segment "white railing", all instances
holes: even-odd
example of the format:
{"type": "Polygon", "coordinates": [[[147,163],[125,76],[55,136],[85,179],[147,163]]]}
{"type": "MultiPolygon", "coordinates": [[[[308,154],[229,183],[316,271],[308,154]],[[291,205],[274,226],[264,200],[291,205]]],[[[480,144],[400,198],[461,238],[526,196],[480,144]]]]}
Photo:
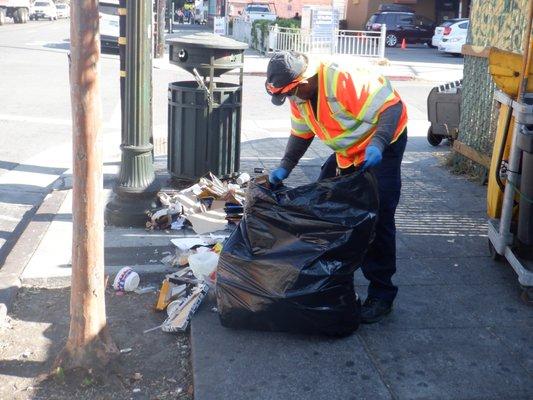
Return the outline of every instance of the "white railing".
{"type": "Polygon", "coordinates": [[[292,50],[307,53],[321,53],[350,55],[366,57],[377,57],[384,58],[385,52],[385,45],[386,27],[383,25],[380,32],[366,31],[340,30],[335,31],[332,35],[315,35],[311,33],[300,29],[288,28],[281,28],[273,25],[270,29],[269,46],[273,51],[292,50]]]}
{"type": "Polygon", "coordinates": [[[235,18],[233,21],[232,33],[232,37],[237,40],[250,44],[251,44],[251,33],[252,25],[251,23],[239,18],[235,18]]]}
{"type": "Polygon", "coordinates": [[[380,32],[347,30],[339,30],[335,36],[336,44],[335,54],[341,54],[354,55],[366,57],[377,57],[384,58],[385,46],[386,29],[383,25],[380,32]]]}
{"type": "Polygon", "coordinates": [[[322,34],[318,35],[298,28],[285,28],[274,25],[269,28],[268,37],[263,38],[260,30],[256,32],[257,43],[252,43],[252,23],[236,18],[233,22],[233,29],[232,34],[233,38],[255,47],[261,52],[291,50],[304,53],[325,54],[334,54],[384,58],[385,54],[386,27],[382,24],[381,31],[371,31],[337,30],[331,35],[322,34]]]}

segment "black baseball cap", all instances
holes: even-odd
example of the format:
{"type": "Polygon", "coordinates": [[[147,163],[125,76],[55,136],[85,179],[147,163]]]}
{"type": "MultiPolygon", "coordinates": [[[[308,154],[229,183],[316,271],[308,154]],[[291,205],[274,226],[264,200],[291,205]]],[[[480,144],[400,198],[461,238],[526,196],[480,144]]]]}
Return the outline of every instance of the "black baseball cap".
{"type": "Polygon", "coordinates": [[[287,93],[283,93],[283,89],[291,84],[295,84],[302,77],[308,66],[308,59],[304,54],[292,51],[282,51],[274,53],[267,66],[267,78],[265,84],[267,92],[271,96],[271,100],[274,105],[282,105],[287,97],[287,93]]]}

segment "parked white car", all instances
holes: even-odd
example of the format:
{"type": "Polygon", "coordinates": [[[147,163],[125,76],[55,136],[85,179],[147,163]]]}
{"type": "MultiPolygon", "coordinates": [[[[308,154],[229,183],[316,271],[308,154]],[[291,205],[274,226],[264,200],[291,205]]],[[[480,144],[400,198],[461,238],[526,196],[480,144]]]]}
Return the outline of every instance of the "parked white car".
{"type": "Polygon", "coordinates": [[[49,0],[39,0],[34,3],[33,8],[33,13],[30,18],[36,20],[41,19],[57,20],[57,10],[56,6],[54,2],[49,0]]]}
{"type": "MultiPolygon", "coordinates": [[[[456,54],[460,54],[462,45],[465,44],[468,31],[469,24],[469,20],[461,20],[454,22],[448,26],[445,26],[442,31],[442,35],[439,42],[437,46],[440,52],[444,52],[456,54]]],[[[437,30],[435,33],[437,34],[437,30]]]]}
{"type": "Polygon", "coordinates": [[[268,4],[251,3],[247,5],[242,14],[245,21],[252,23],[257,20],[264,20],[275,21],[277,18],[276,14],[270,10],[268,4]]]}
{"type": "Polygon", "coordinates": [[[468,21],[468,19],[449,19],[444,22],[440,25],[435,28],[434,34],[432,38],[432,47],[438,47],[443,36],[451,34],[452,26],[454,25],[463,23],[468,21]]]}
{"type": "Polygon", "coordinates": [[[101,0],[99,3],[100,31],[101,49],[118,49],[119,46],[118,41],[120,35],[119,20],[119,11],[118,13],[119,4],[118,0],[101,0]]]}
{"type": "Polygon", "coordinates": [[[57,17],[60,18],[69,18],[70,16],[70,8],[67,4],[61,3],[57,4],[56,5],[57,13],[57,17]]]}

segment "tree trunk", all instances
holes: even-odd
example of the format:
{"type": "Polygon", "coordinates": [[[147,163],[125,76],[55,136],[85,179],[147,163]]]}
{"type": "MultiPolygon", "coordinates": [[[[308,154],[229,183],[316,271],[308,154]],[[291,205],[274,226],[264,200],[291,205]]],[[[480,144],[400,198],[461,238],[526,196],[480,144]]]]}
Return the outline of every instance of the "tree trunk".
{"type": "Polygon", "coordinates": [[[165,18],[166,0],[156,0],[156,21],[154,47],[154,58],[160,58],[164,57],[165,43],[165,18]]]}
{"type": "Polygon", "coordinates": [[[98,31],[99,27],[98,0],[72,0],[71,5],[71,54],[70,77],[72,115],[73,125],[73,229],[70,313],[71,317],[69,335],[66,345],[56,360],[56,366],[66,369],[78,368],[95,369],[103,367],[119,353],[107,330],[105,304],[103,222],[103,195],[101,113],[98,67],[100,48],[98,31]]]}

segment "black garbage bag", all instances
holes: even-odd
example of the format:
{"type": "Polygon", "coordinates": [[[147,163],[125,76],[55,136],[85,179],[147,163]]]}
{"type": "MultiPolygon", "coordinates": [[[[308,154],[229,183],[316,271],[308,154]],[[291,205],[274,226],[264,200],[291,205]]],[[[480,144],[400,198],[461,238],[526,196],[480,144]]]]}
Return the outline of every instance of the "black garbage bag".
{"type": "Polygon", "coordinates": [[[238,227],[226,241],[217,269],[217,297],[220,319],[224,326],[242,329],[347,335],[357,330],[360,319],[360,302],[354,289],[353,274],[360,265],[373,236],[378,207],[377,185],[373,174],[357,172],[352,174],[328,179],[292,189],[286,188],[276,192],[252,182],[247,194],[244,216],[238,227]]]}

